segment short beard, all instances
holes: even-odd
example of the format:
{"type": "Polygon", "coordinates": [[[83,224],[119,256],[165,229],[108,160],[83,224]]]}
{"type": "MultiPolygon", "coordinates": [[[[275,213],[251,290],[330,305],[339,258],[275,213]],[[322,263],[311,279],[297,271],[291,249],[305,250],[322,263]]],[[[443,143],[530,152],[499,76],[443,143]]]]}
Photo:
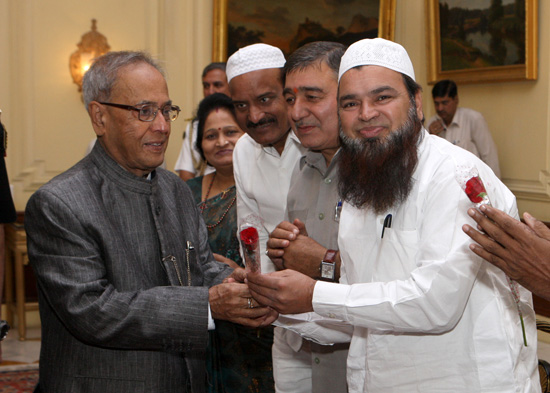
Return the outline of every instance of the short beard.
{"type": "Polygon", "coordinates": [[[412,99],[406,122],[398,129],[391,132],[384,138],[354,139],[345,135],[340,126],[340,134],[342,145],[339,157],[339,192],[342,199],[357,208],[370,208],[378,215],[404,202],[413,187],[413,180],[412,176],[418,161],[418,141],[421,135],[421,122],[417,116],[414,101],[412,99]]]}

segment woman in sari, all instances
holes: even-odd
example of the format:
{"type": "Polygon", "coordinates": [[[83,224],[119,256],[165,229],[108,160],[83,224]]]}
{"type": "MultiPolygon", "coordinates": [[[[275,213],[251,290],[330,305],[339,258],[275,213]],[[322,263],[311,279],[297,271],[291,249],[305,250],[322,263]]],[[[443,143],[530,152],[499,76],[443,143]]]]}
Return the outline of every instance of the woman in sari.
{"type": "MultiPolygon", "coordinates": [[[[233,266],[244,267],[239,251],[237,232],[236,194],[232,158],[234,146],[243,133],[236,122],[234,109],[231,99],[223,94],[217,93],[202,99],[197,112],[198,127],[196,148],[207,163],[217,169],[213,173],[192,179],[187,182],[203,215],[209,234],[209,244],[217,259],[233,266]]],[[[216,329],[210,332],[210,339],[207,354],[208,389],[209,393],[266,392],[274,392],[274,387],[271,354],[271,348],[273,341],[273,328],[251,329],[226,321],[216,320],[216,329]]]]}

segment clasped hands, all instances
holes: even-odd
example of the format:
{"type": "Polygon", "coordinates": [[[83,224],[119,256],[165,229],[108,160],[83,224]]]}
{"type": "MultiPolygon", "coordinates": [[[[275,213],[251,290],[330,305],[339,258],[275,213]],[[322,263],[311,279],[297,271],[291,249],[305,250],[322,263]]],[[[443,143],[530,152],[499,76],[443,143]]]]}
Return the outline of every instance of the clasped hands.
{"type": "Polygon", "coordinates": [[[298,271],[312,278],[319,278],[320,274],[320,264],[327,250],[327,249],[308,236],[307,230],[304,223],[298,219],[294,219],[293,223],[286,221],[281,222],[272,232],[267,243],[267,254],[278,270],[290,269],[298,271]]]}

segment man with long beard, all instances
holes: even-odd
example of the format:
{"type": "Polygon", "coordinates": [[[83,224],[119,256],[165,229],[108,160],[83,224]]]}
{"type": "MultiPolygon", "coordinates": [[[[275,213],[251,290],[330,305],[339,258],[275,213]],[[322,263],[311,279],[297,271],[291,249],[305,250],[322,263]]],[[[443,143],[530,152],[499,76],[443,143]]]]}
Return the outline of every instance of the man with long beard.
{"type": "Polygon", "coordinates": [[[460,228],[468,220],[467,209],[472,205],[458,180],[478,174],[485,184],[485,190],[494,206],[517,217],[515,198],[484,163],[472,154],[428,133],[420,124],[423,117],[421,89],[415,81],[413,66],[404,48],[390,41],[376,39],[359,41],[348,48],[340,64],[338,101],[342,141],[340,168],[340,191],[344,204],[340,221],[339,242],[342,263],[340,284],[318,281],[288,269],[266,275],[248,274],[248,286],[256,300],[285,314],[315,311],[306,317],[280,317],[279,322],[286,322],[290,328],[322,343],[337,341],[336,331],[325,328],[327,322],[340,320],[354,326],[347,366],[347,379],[350,392],[540,392],[537,369],[535,318],[530,293],[509,280],[502,271],[486,263],[469,251],[469,239],[460,228]]]}

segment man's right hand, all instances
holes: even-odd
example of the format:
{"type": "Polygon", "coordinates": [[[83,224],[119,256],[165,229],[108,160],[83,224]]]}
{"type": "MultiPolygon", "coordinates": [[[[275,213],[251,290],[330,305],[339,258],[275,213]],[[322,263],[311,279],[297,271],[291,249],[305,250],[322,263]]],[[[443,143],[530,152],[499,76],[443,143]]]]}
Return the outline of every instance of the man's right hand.
{"type": "Polygon", "coordinates": [[[288,269],[283,271],[273,272],[265,274],[251,273],[247,273],[247,283],[254,298],[283,314],[293,314],[313,311],[313,307],[312,303],[314,288],[317,281],[299,272],[288,269]]]}
{"type": "Polygon", "coordinates": [[[428,129],[429,133],[434,135],[438,135],[443,131],[446,129],[442,122],[439,120],[435,120],[430,124],[428,129]]]}
{"type": "Polygon", "coordinates": [[[234,282],[230,282],[217,285],[209,289],[209,302],[213,318],[218,319],[225,320],[251,327],[261,327],[268,326],[277,319],[278,313],[271,308],[259,305],[252,297],[246,284],[234,282]]]}
{"type": "Polygon", "coordinates": [[[295,240],[300,233],[300,229],[295,225],[287,221],[282,221],[270,234],[267,243],[267,254],[279,271],[285,269],[283,258],[285,250],[290,244],[291,241],[295,240]]]}
{"type": "Polygon", "coordinates": [[[550,231],[545,224],[524,212],[525,224],[501,211],[493,207],[481,205],[480,212],[472,208],[467,211],[478,225],[479,232],[466,223],[463,227],[463,231],[479,244],[471,244],[470,248],[476,254],[504,271],[509,277],[537,295],[550,301],[550,231]]]}

